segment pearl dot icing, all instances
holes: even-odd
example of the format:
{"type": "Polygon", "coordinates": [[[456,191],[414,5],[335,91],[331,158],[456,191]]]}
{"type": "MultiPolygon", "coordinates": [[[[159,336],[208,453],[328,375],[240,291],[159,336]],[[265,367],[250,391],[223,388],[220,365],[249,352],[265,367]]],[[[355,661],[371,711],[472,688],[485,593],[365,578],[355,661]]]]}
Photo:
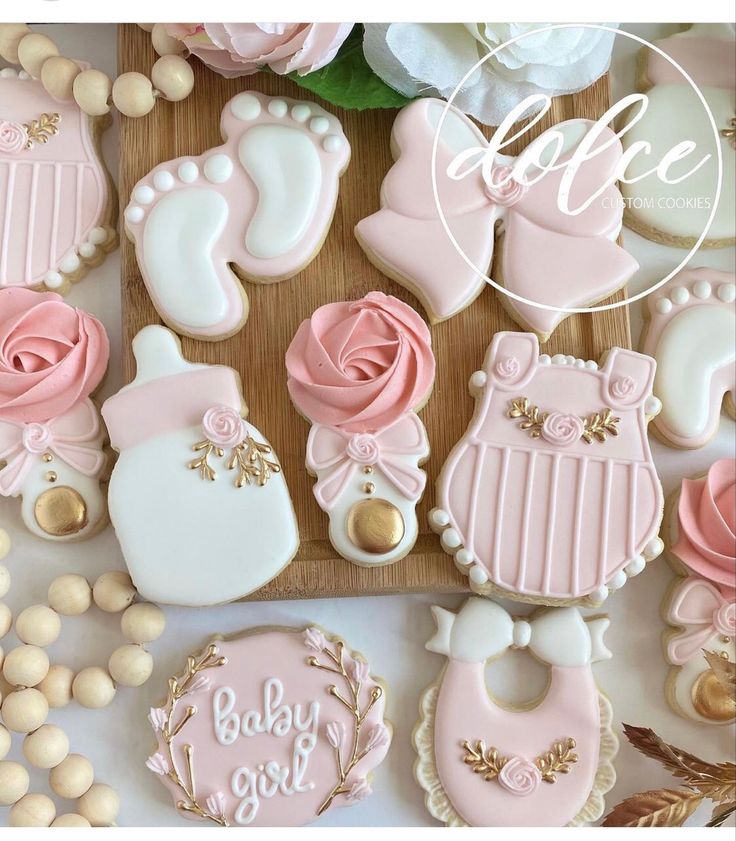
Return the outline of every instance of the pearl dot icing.
{"type": "Polygon", "coordinates": [[[54,271],[50,271],[46,273],[44,278],[44,282],[47,288],[52,289],[56,289],[60,287],[63,283],[63,279],[62,275],[58,272],[54,271]]]}
{"type": "Polygon", "coordinates": [[[78,255],[72,252],[65,256],[61,262],[59,268],[64,273],[72,273],[78,270],[80,266],[80,261],[78,255]]]}
{"type": "Polygon", "coordinates": [[[167,191],[173,188],[174,184],[174,177],[169,171],[158,171],[153,178],[153,183],[157,190],[162,191],[167,191]]]}
{"type": "Polygon", "coordinates": [[[225,154],[216,154],[207,159],[204,166],[204,173],[208,180],[214,183],[223,183],[227,181],[232,174],[233,168],[232,160],[225,154]]]}
{"type": "Polygon", "coordinates": [[[231,104],[231,109],[233,114],[237,119],[245,121],[254,119],[261,113],[261,104],[257,97],[251,94],[243,93],[234,98],[231,104]]]}
{"type": "Polygon", "coordinates": [[[303,123],[311,116],[311,110],[308,104],[304,103],[298,103],[292,108],[291,115],[296,122],[303,123]]]}
{"type": "Polygon", "coordinates": [[[709,297],[711,293],[711,284],[706,281],[701,280],[696,282],[693,287],[693,292],[694,296],[700,299],[705,299],[709,297]]]}
{"type": "Polygon", "coordinates": [[[329,122],[327,118],[319,115],[311,120],[309,126],[310,130],[316,134],[325,134],[329,127],[329,122]]]}
{"type": "Polygon", "coordinates": [[[130,205],[125,211],[125,216],[126,220],[132,223],[137,223],[141,221],[144,216],[144,212],[142,208],[138,206],[134,205],[130,205]]]}
{"type": "Polygon", "coordinates": [[[152,203],[155,197],[154,189],[146,185],[140,185],[134,192],[133,196],[134,200],[140,204],[144,204],[146,205],[152,203]]]}
{"type": "Polygon", "coordinates": [[[672,308],[672,303],[668,298],[664,298],[664,297],[657,300],[655,307],[658,313],[662,314],[666,314],[670,312],[672,308]]]}
{"type": "Polygon", "coordinates": [[[270,102],[268,106],[268,110],[271,115],[282,119],[287,113],[288,109],[287,103],[283,100],[275,99],[270,102]]]}
{"type": "Polygon", "coordinates": [[[197,164],[192,161],[186,161],[179,166],[178,171],[179,178],[186,183],[192,183],[199,177],[199,170],[197,164]]]}
{"type": "Polygon", "coordinates": [[[690,295],[688,290],[684,287],[680,286],[681,287],[675,287],[671,292],[671,297],[673,302],[680,305],[686,303],[689,299],[690,295]]]}
{"type": "Polygon", "coordinates": [[[91,230],[89,236],[89,241],[96,245],[100,245],[104,243],[107,239],[107,231],[102,227],[96,227],[91,230]]]}
{"type": "Polygon", "coordinates": [[[483,568],[477,564],[470,569],[469,576],[472,583],[479,587],[488,581],[488,576],[483,568]]]}
{"type": "Polygon", "coordinates": [[[336,135],[328,135],[323,141],[323,146],[324,150],[330,153],[338,151],[342,147],[343,143],[342,138],[336,135]]]}
{"type": "Polygon", "coordinates": [[[725,303],[732,303],[736,298],[736,284],[722,284],[717,291],[718,298],[725,303]]]}

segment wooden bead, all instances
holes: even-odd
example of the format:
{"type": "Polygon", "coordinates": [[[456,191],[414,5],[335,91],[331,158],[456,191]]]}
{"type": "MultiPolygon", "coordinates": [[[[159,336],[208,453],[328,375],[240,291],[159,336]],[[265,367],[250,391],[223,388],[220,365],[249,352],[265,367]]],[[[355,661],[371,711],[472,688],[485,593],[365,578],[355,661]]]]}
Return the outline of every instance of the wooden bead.
{"type": "Polygon", "coordinates": [[[155,24],[153,23],[138,23],[137,25],[144,31],[145,31],[150,33],[152,30],[155,24]]]}
{"type": "Polygon", "coordinates": [[[11,546],[11,542],[10,537],[8,533],[5,529],[0,528],[0,560],[4,559],[9,553],[11,546]]]}
{"type": "Polygon", "coordinates": [[[23,743],[23,753],[28,762],[34,767],[44,769],[50,769],[55,767],[65,760],[69,753],[69,740],[65,732],[60,727],[50,724],[45,724],[34,732],[27,735],[23,743]]]}
{"type": "Polygon", "coordinates": [[[156,61],[151,72],[151,77],[153,85],[163,96],[166,100],[174,102],[184,100],[192,92],[194,85],[194,74],[191,66],[184,58],[178,55],[164,55],[156,61]]]}
{"type": "Polygon", "coordinates": [[[151,31],[151,39],[152,45],[155,51],[159,56],[174,55],[182,55],[187,49],[184,43],[180,40],[168,34],[165,23],[155,23],[151,31]]]}
{"type": "Polygon", "coordinates": [[[93,597],[96,605],[104,611],[113,613],[122,611],[130,605],[137,593],[129,575],[120,571],[113,571],[101,575],[94,584],[93,591],[93,597]]]}
{"type": "Polygon", "coordinates": [[[31,76],[36,79],[40,78],[41,68],[48,58],[59,55],[58,49],[53,40],[44,34],[31,32],[23,37],[18,46],[18,61],[24,70],[31,76]]]}
{"type": "Polygon", "coordinates": [[[69,754],[60,764],[50,770],[49,775],[49,784],[53,792],[60,797],[67,799],[75,799],[80,797],[88,791],[94,780],[94,772],[91,762],[80,754],[69,754]]]}
{"type": "Polygon", "coordinates": [[[11,747],[11,736],[9,731],[0,723],[0,760],[4,759],[11,747]]]}
{"type": "Polygon", "coordinates": [[[25,643],[43,647],[50,645],[58,639],[61,629],[61,623],[58,613],[46,605],[37,604],[26,608],[18,615],[15,625],[16,634],[25,643]]]}
{"type": "Polygon", "coordinates": [[[108,102],[112,88],[112,83],[107,75],[98,70],[89,69],[81,72],[75,79],[73,83],[73,96],[80,108],[87,114],[91,116],[100,116],[108,113],[110,109],[108,102]]]}
{"type": "Polygon", "coordinates": [[[78,703],[87,708],[96,709],[105,707],[113,700],[115,693],[115,687],[113,681],[108,672],[101,668],[93,666],[81,670],[74,679],[72,686],[72,693],[74,698],[78,703]]]}
{"type": "Polygon", "coordinates": [[[153,658],[145,649],[138,645],[128,644],[120,647],[113,652],[109,659],[108,666],[111,677],[119,685],[131,687],[138,687],[147,681],[153,671],[153,658]]]}
{"type": "Polygon", "coordinates": [[[72,60],[61,56],[52,56],[45,61],[41,69],[41,81],[46,91],[56,100],[60,102],[68,102],[73,100],[73,85],[76,78],[81,72],[80,66],[72,60]]]}
{"type": "Polygon", "coordinates": [[[26,688],[11,693],[4,698],[2,705],[2,719],[6,727],[13,732],[26,733],[35,731],[45,723],[48,715],[48,703],[44,695],[35,688],[26,688]]]}
{"type": "Polygon", "coordinates": [[[48,598],[49,604],[57,613],[67,616],[74,616],[84,614],[92,604],[92,589],[87,581],[82,575],[74,574],[66,574],[55,579],[51,584],[48,590],[48,598]]]}
{"type": "MultiPolygon", "coordinates": [[[[4,597],[10,589],[11,581],[9,570],[4,564],[0,564],[0,598],[4,597]]],[[[2,541],[2,535],[0,532],[0,544],[2,541]]],[[[0,552],[0,557],[2,557],[2,553],[0,552]]],[[[0,550],[2,549],[1,545],[0,550]]]]}
{"type": "Polygon", "coordinates": [[[94,783],[86,793],[78,800],[77,805],[78,812],[94,827],[109,826],[115,822],[119,811],[120,801],[118,794],[110,786],[100,783],[94,783]]]}
{"type": "Polygon", "coordinates": [[[135,72],[128,72],[121,75],[115,80],[112,90],[112,99],[115,106],[123,115],[133,118],[138,118],[147,114],[153,109],[155,102],[151,80],[143,74],[135,72]]]}
{"type": "Polygon", "coordinates": [[[0,639],[2,639],[9,631],[12,624],[12,613],[9,607],[4,603],[0,603],[0,639]]]}
{"type": "Polygon", "coordinates": [[[72,686],[74,678],[74,673],[69,667],[62,665],[52,665],[49,669],[48,673],[44,679],[38,684],[36,688],[41,691],[47,700],[49,707],[54,708],[60,708],[65,706],[71,701],[72,695],[72,686]]]}
{"type": "Polygon", "coordinates": [[[23,766],[18,763],[10,761],[0,761],[0,806],[5,806],[12,805],[23,797],[27,793],[30,782],[28,771],[23,766]]]}
{"type": "Polygon", "coordinates": [[[158,606],[150,603],[136,603],[126,609],[121,618],[121,629],[125,638],[131,642],[141,644],[156,640],[162,633],[165,628],[165,614],[158,606]]]}
{"type": "Polygon", "coordinates": [[[49,661],[48,656],[42,648],[34,645],[22,645],[10,651],[5,658],[3,664],[3,673],[6,679],[11,685],[23,687],[34,687],[47,675],[49,668],[49,661]]]}
{"type": "Polygon", "coordinates": [[[44,794],[27,794],[10,809],[9,818],[9,826],[14,827],[49,827],[56,816],[56,809],[52,800],[44,794]]]}
{"type": "Polygon", "coordinates": [[[87,819],[75,813],[67,813],[57,817],[51,824],[51,828],[61,827],[66,828],[89,828],[91,825],[87,819]]]}
{"type": "Polygon", "coordinates": [[[31,32],[30,28],[24,23],[7,23],[0,25],[0,56],[11,64],[18,64],[18,47],[22,39],[31,32]]]}

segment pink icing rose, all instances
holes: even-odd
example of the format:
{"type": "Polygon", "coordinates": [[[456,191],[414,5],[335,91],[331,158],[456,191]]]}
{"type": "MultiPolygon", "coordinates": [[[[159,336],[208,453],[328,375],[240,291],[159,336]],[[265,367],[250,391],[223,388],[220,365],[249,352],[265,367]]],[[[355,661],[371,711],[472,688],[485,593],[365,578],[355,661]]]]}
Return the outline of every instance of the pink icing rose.
{"type": "Polygon", "coordinates": [[[635,392],[636,388],[636,383],[629,375],[613,382],[611,389],[611,392],[614,397],[620,400],[624,400],[635,392]]]}
{"type": "Polygon", "coordinates": [[[557,412],[553,412],[546,417],[542,425],[541,434],[545,441],[556,446],[567,447],[579,440],[584,430],[582,419],[575,415],[557,412]]]}
{"type": "Polygon", "coordinates": [[[435,364],[429,331],[424,321],[411,307],[394,297],[378,292],[372,292],[359,301],[327,304],[317,309],[311,318],[302,322],[286,354],[289,393],[296,407],[312,421],[352,432],[375,432],[395,421],[409,410],[423,404],[434,381],[435,364]]]}
{"type": "Polygon", "coordinates": [[[498,362],[495,367],[495,372],[498,377],[502,379],[511,379],[517,377],[520,371],[520,366],[518,360],[514,357],[506,357],[498,362]]]}
{"type": "Polygon", "coordinates": [[[736,602],[723,603],[719,609],[715,611],[713,618],[713,626],[719,633],[725,636],[732,637],[736,636],[736,602]]]}
{"type": "Polygon", "coordinates": [[[515,796],[527,796],[535,792],[542,780],[541,772],[535,764],[522,757],[512,757],[502,767],[497,779],[502,788],[515,796]]]}
{"type": "Polygon", "coordinates": [[[233,448],[242,442],[245,436],[243,421],[239,413],[227,406],[215,406],[208,409],[205,413],[202,420],[202,430],[207,439],[219,447],[227,449],[233,448]]]}
{"type": "Polygon", "coordinates": [[[10,121],[0,120],[0,154],[15,155],[19,153],[25,149],[28,142],[28,134],[26,128],[22,124],[10,121]]]}
{"type": "Polygon", "coordinates": [[[67,304],[55,293],[39,293],[20,287],[0,288],[0,420],[24,423],[41,423],[64,414],[94,391],[104,376],[109,359],[109,343],[104,327],[96,318],[67,304]]]}
{"type": "Polygon", "coordinates": [[[374,436],[369,433],[360,433],[353,435],[348,442],[346,448],[346,452],[349,458],[358,463],[369,465],[375,464],[379,457],[379,449],[374,436]]]}
{"type": "Polygon", "coordinates": [[[300,75],[305,75],[325,66],[332,60],[353,28],[353,23],[176,23],[166,25],[168,33],[183,42],[191,53],[216,72],[227,78],[250,75],[266,67],[281,75],[296,72],[300,75]]]}
{"type": "Polygon", "coordinates": [[[505,207],[510,207],[520,200],[526,193],[527,187],[512,177],[512,168],[505,165],[497,165],[492,168],[489,179],[485,185],[486,195],[495,203],[505,207]]]}
{"type": "Polygon", "coordinates": [[[36,454],[40,454],[46,451],[52,443],[53,437],[52,433],[48,425],[43,423],[31,423],[24,425],[22,433],[22,442],[24,447],[29,453],[36,454]]]}
{"type": "Polygon", "coordinates": [[[678,506],[678,538],[672,550],[688,568],[714,583],[730,590],[736,587],[736,459],[720,459],[711,466],[706,476],[698,479],[683,479],[678,506]]]}

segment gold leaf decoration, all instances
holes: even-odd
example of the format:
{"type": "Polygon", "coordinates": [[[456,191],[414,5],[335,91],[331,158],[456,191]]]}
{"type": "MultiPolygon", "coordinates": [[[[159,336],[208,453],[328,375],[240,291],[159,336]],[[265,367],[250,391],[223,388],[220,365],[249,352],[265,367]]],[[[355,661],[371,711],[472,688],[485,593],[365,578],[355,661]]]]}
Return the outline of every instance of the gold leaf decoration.
{"type": "Polygon", "coordinates": [[[703,795],[690,789],[657,789],[636,794],[619,803],[608,815],[602,823],[603,827],[680,827],[695,811],[703,799],[703,795]]]}
{"type": "Polygon", "coordinates": [[[601,412],[592,414],[588,417],[583,419],[584,430],[582,434],[583,441],[590,444],[596,441],[601,443],[605,442],[608,434],[617,436],[619,432],[617,425],[621,419],[613,416],[611,409],[605,407],[601,412]]]}
{"type": "Polygon", "coordinates": [[[575,740],[571,738],[566,739],[554,742],[551,748],[547,753],[540,756],[535,760],[537,766],[542,774],[542,778],[545,782],[552,783],[556,782],[556,774],[559,773],[565,774],[569,772],[569,766],[577,762],[578,757],[574,750],[576,746],[575,740]]]}
{"type": "MultiPolygon", "coordinates": [[[[569,737],[564,739],[555,741],[547,752],[538,756],[534,761],[541,774],[541,779],[548,783],[555,783],[557,773],[565,774],[570,771],[570,766],[578,761],[578,756],[574,751],[576,744],[575,740],[569,737]]],[[[484,740],[477,740],[473,743],[466,740],[460,744],[465,751],[463,761],[472,768],[473,772],[477,774],[482,774],[485,781],[491,781],[497,778],[499,774],[510,758],[501,755],[496,747],[486,748],[484,740]]]]}
{"type": "MultiPolygon", "coordinates": [[[[549,416],[549,412],[543,412],[525,397],[519,397],[510,401],[507,416],[515,420],[520,420],[519,428],[528,432],[532,438],[537,439],[541,437],[544,424],[549,416]]],[[[607,407],[584,418],[580,418],[584,427],[580,437],[588,444],[596,442],[603,443],[607,440],[607,435],[617,436],[619,432],[617,425],[620,421],[619,417],[614,416],[611,409],[607,407]]]]}
{"type": "Polygon", "coordinates": [[[542,413],[537,406],[530,403],[527,397],[521,397],[510,401],[510,407],[508,413],[508,417],[514,419],[522,419],[519,428],[523,430],[528,430],[532,438],[540,438],[542,427],[548,415],[546,412],[542,413]]]}
{"type": "Polygon", "coordinates": [[[32,120],[23,126],[27,131],[28,140],[25,147],[29,149],[33,147],[35,143],[46,144],[51,137],[58,134],[61,117],[58,113],[44,113],[36,120],[32,120]]]}
{"type": "Polygon", "coordinates": [[[246,484],[256,483],[260,486],[264,486],[272,474],[280,472],[280,465],[276,462],[265,458],[272,453],[272,449],[269,445],[255,441],[251,436],[247,435],[244,441],[235,447],[227,464],[229,470],[238,469],[238,476],[235,483],[238,488],[246,484]]]}
{"type": "Polygon", "coordinates": [[[191,449],[195,452],[199,452],[200,456],[190,461],[187,466],[191,470],[199,470],[200,476],[203,480],[214,481],[216,477],[216,472],[209,462],[209,458],[214,455],[221,458],[224,454],[223,449],[217,446],[208,440],[203,440],[194,445],[191,449]]]}
{"type": "Polygon", "coordinates": [[[715,652],[709,651],[703,651],[705,658],[719,683],[728,692],[736,698],[736,663],[732,662],[715,652]]]}
{"type": "Polygon", "coordinates": [[[508,758],[500,756],[498,750],[494,747],[486,748],[484,741],[478,740],[472,745],[467,741],[462,741],[462,746],[466,752],[462,760],[467,764],[470,765],[474,773],[483,775],[485,781],[490,781],[496,778],[501,770],[508,760],[508,758]]]}

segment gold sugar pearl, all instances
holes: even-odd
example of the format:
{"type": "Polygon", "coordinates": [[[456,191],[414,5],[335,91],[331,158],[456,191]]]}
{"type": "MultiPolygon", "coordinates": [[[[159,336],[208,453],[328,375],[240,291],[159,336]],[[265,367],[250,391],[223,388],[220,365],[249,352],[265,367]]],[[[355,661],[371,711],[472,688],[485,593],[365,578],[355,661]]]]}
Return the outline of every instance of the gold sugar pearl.
{"type": "Polygon", "coordinates": [[[368,494],[371,494],[375,492],[375,484],[371,482],[366,482],[363,486],[363,491],[368,494]]]}
{"type": "Polygon", "coordinates": [[[42,459],[45,463],[49,463],[53,461],[53,454],[49,452],[47,452],[43,454],[42,459]]]}
{"type": "Polygon", "coordinates": [[[45,475],[45,480],[51,483],[55,483],[58,478],[58,474],[54,471],[48,471],[45,475]]]}
{"type": "Polygon", "coordinates": [[[365,466],[363,469],[364,474],[368,475],[373,473],[373,467],[369,465],[370,466],[365,466]]]}

